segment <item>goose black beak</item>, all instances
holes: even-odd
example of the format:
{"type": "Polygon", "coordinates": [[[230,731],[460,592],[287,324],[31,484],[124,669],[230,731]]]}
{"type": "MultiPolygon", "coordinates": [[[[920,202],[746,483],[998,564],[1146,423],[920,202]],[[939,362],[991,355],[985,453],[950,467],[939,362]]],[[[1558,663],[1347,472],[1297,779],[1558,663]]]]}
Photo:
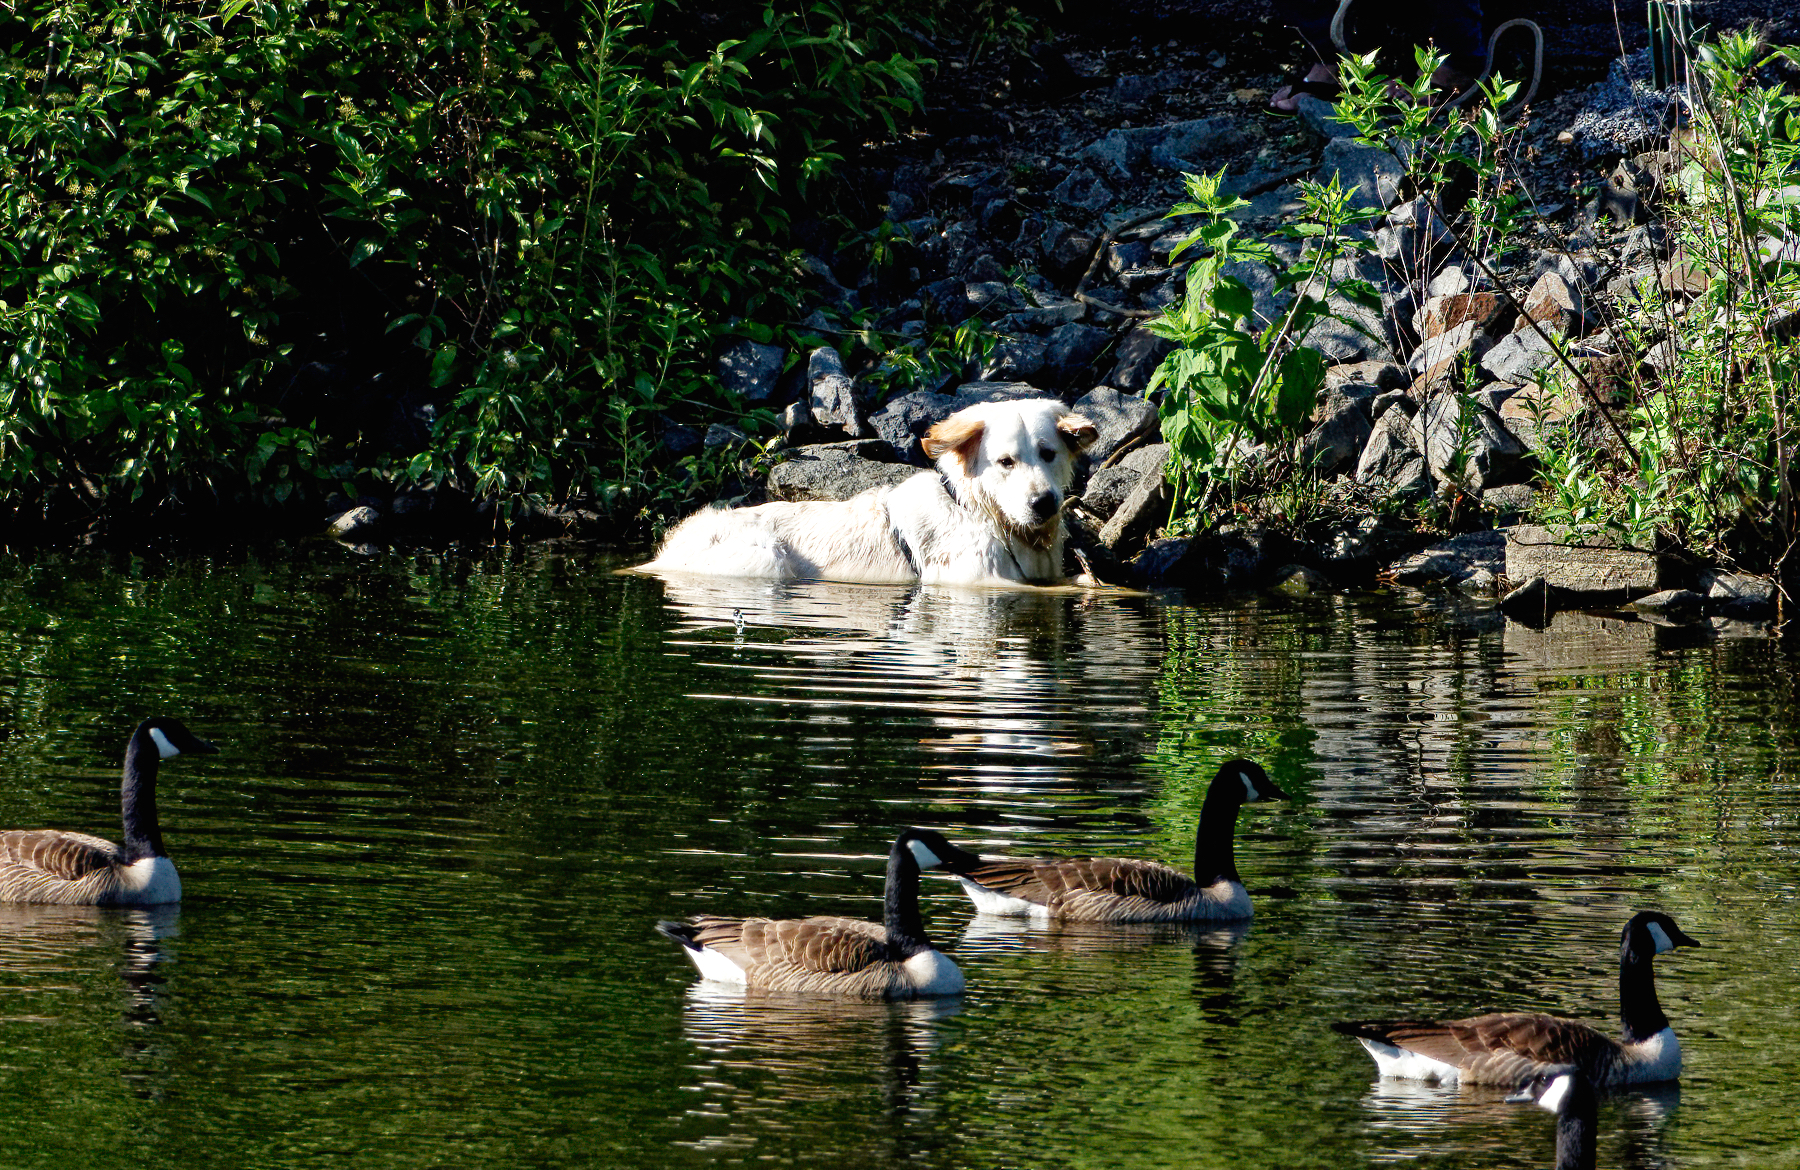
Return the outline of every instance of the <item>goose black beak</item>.
{"type": "Polygon", "coordinates": [[[185,750],[190,752],[201,754],[218,754],[219,750],[211,741],[195,740],[196,746],[185,750]]]}
{"type": "Polygon", "coordinates": [[[1702,944],[1677,929],[1673,934],[1671,940],[1675,947],[1691,947],[1700,948],[1702,944]]]}

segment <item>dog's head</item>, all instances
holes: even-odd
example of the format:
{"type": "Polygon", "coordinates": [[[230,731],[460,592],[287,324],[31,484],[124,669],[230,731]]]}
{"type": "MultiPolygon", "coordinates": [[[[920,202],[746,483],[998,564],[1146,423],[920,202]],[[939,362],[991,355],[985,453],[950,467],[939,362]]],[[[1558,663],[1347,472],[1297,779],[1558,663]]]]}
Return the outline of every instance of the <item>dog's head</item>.
{"type": "Polygon", "coordinates": [[[1050,398],[980,404],[965,409],[932,427],[925,436],[924,449],[956,488],[958,499],[987,511],[1007,529],[1034,545],[1047,546],[1054,536],[1074,473],[1074,459],[1098,438],[1094,425],[1050,398]]]}

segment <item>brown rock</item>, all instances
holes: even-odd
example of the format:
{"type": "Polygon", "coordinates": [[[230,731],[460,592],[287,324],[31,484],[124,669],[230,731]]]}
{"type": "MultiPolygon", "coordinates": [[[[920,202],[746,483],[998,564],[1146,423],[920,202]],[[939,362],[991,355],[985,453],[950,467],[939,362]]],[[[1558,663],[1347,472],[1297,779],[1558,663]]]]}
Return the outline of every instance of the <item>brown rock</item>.
{"type": "Polygon", "coordinates": [[[1498,414],[1505,426],[1531,451],[1543,450],[1548,433],[1565,425],[1580,412],[1581,404],[1574,396],[1559,388],[1548,388],[1532,381],[1502,402],[1498,414]]]}
{"type": "Polygon", "coordinates": [[[1527,320],[1535,322],[1558,337],[1579,334],[1583,316],[1581,293],[1559,273],[1553,271],[1542,274],[1527,294],[1524,303],[1524,316],[1517,324],[1516,329],[1530,329],[1527,320]]]}
{"type": "Polygon", "coordinates": [[[1492,292],[1473,292],[1428,298],[1418,320],[1421,337],[1428,340],[1468,322],[1473,322],[1479,332],[1491,334],[1500,332],[1500,325],[1510,306],[1499,294],[1492,292]]]}

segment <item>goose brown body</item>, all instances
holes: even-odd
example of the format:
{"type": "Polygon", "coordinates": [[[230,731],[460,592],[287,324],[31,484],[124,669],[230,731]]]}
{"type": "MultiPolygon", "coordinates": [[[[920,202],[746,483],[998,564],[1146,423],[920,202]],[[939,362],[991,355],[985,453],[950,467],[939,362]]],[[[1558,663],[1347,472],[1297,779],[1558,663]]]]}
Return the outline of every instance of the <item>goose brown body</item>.
{"type": "Polygon", "coordinates": [[[1655,997],[1652,958],[1678,946],[1699,946],[1664,913],[1648,911],[1635,914],[1622,931],[1619,986],[1622,1033],[1615,1039],[1582,1022],[1541,1013],[1504,1012],[1448,1021],[1357,1021],[1334,1024],[1335,1030],[1358,1039],[1376,1062],[1382,1076],[1516,1086],[1552,1071],[1574,1069],[1594,1086],[1607,1087],[1672,1080],[1679,1076],[1682,1060],[1680,1043],[1655,997]]]}
{"type": "Polygon", "coordinates": [[[1190,921],[1236,921],[1252,918],[1253,908],[1235,866],[1233,837],[1239,808],[1243,803],[1286,798],[1258,764],[1236,759],[1221,766],[1209,788],[1197,827],[1193,877],[1160,862],[1121,858],[1059,857],[1033,859],[979,858],[974,865],[952,867],[978,910],[989,913],[1022,914],[1062,920],[1121,924],[1190,921]]]}
{"type": "Polygon", "coordinates": [[[163,846],[157,813],[155,789],[159,760],[184,753],[211,753],[217,749],[195,737],[176,720],[160,718],[142,722],[127,743],[121,789],[123,844],[82,833],[58,830],[15,830],[0,832],[0,902],[21,904],[100,905],[158,905],[180,901],[181,881],[163,846]]]}
{"type": "Polygon", "coordinates": [[[656,929],[678,943],[702,977],[764,991],[801,992],[864,999],[905,999],[962,993],[965,984],[959,967],[933,947],[925,934],[918,906],[920,870],[976,861],[931,830],[909,829],[896,838],[890,850],[884,892],[884,920],[880,923],[840,917],[813,917],[801,919],[736,918],[710,915],[693,916],[686,923],[660,922],[656,929]]]}

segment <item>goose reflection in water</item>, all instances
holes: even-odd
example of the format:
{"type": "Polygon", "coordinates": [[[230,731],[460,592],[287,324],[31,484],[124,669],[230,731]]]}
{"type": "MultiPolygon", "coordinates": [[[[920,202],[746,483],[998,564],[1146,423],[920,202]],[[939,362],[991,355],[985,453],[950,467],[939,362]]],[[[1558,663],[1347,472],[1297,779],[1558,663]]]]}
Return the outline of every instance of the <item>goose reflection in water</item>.
{"type": "Polygon", "coordinates": [[[115,969],[126,991],[119,1013],[125,1036],[121,1074],[139,1096],[153,1097],[160,1094],[152,1079],[161,1056],[159,994],[166,979],[162,968],[170,957],[166,942],[179,936],[180,904],[133,908],[62,905],[0,904],[0,979],[10,991],[31,997],[38,1010],[6,1017],[12,1022],[61,1023],[64,1013],[48,1010],[51,995],[68,992],[110,956],[119,956],[115,969]]]}
{"type": "MultiPolygon", "coordinates": [[[[708,1114],[731,1118],[734,1126],[785,1126],[782,1106],[811,1104],[834,1107],[842,1101],[845,1085],[874,1081],[888,1113],[902,1119],[920,1106],[920,1096],[928,1091],[929,1061],[941,1042],[940,1024],[963,1011],[961,998],[884,1002],[848,1001],[839,998],[763,992],[704,982],[689,986],[683,1010],[683,1033],[702,1058],[694,1067],[703,1079],[687,1087],[704,1100],[708,1114]]],[[[712,1147],[753,1139],[753,1134],[739,1132],[733,1135],[710,1135],[699,1143],[712,1147]]]]}
{"type": "MultiPolygon", "coordinates": [[[[1554,1145],[1554,1125],[1544,1126],[1544,1114],[1508,1102],[1509,1088],[1475,1085],[1445,1085],[1383,1077],[1375,1082],[1362,1101],[1369,1129],[1393,1135],[1397,1147],[1376,1160],[1414,1160],[1423,1152],[1468,1154],[1487,1153],[1495,1160],[1518,1147],[1516,1125],[1543,1126],[1548,1136],[1547,1150],[1554,1145]]],[[[1625,1170],[1671,1170],[1677,1163],[1666,1142],[1667,1121],[1678,1111],[1681,1097],[1680,1082],[1669,1081],[1600,1094],[1600,1165],[1625,1170]]]]}

